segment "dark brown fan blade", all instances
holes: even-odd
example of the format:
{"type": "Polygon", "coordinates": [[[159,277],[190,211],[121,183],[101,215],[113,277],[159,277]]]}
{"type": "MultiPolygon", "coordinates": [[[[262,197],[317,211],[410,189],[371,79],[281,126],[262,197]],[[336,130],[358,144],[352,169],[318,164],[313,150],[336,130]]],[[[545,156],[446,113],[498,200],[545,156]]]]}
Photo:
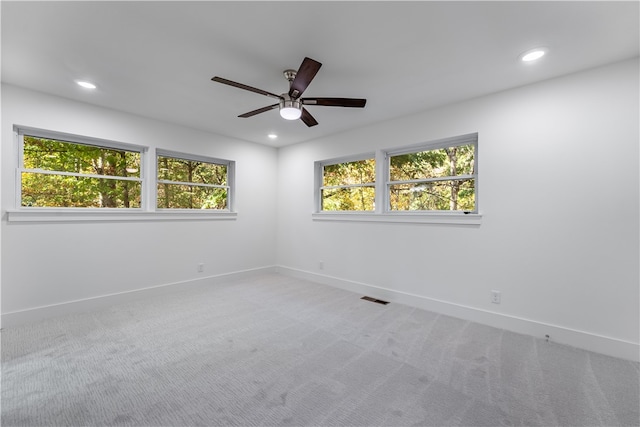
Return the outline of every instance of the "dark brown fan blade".
{"type": "Polygon", "coordinates": [[[277,103],[272,105],[255,110],[248,112],[238,116],[238,117],[245,118],[251,117],[253,116],[279,107],[279,103],[277,103]]]}
{"type": "Polygon", "coordinates": [[[306,89],[319,70],[322,64],[312,59],[305,57],[301,65],[296,74],[295,78],[291,84],[289,92],[290,96],[295,99],[299,98],[306,89]]]}
{"type": "Polygon", "coordinates": [[[308,127],[311,127],[317,125],[318,123],[315,119],[306,109],[302,108],[302,112],[301,119],[308,127]]]}
{"type": "Polygon", "coordinates": [[[312,105],[331,106],[346,107],[361,108],[365,107],[366,103],[366,99],[344,98],[302,98],[301,100],[304,105],[312,105]]]}
{"type": "Polygon", "coordinates": [[[212,81],[228,85],[256,93],[263,95],[268,96],[279,99],[281,98],[280,96],[263,90],[246,85],[216,76],[211,79],[212,81]]]}

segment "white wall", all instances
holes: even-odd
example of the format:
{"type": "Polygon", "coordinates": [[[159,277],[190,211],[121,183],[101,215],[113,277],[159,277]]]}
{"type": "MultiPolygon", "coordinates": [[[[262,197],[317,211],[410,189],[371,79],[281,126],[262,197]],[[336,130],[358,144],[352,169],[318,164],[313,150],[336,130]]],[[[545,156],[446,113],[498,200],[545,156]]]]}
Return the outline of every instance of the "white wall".
{"type": "Polygon", "coordinates": [[[79,300],[265,267],[273,267],[275,260],[276,170],[277,152],[272,148],[164,123],[46,95],[3,84],[2,91],[2,296],[2,313],[5,318],[12,313],[79,300]],[[56,223],[23,223],[7,222],[5,211],[14,207],[16,146],[12,134],[13,124],[227,159],[236,161],[237,196],[236,201],[237,219],[217,221],[155,221],[56,223]],[[205,263],[205,273],[197,273],[197,263],[205,263]]]}
{"type": "Polygon", "coordinates": [[[278,222],[278,260],[283,272],[411,304],[541,337],[548,332],[553,340],[627,358],[638,359],[639,319],[639,150],[638,63],[635,59],[417,114],[365,128],[281,149],[278,169],[279,207],[278,222]],[[480,227],[313,221],[313,161],[450,137],[474,132],[479,133],[479,208],[483,218],[480,227]],[[490,304],[491,289],[502,291],[501,305],[490,304]],[[324,261],[324,270],[319,270],[318,261],[324,261]]]}

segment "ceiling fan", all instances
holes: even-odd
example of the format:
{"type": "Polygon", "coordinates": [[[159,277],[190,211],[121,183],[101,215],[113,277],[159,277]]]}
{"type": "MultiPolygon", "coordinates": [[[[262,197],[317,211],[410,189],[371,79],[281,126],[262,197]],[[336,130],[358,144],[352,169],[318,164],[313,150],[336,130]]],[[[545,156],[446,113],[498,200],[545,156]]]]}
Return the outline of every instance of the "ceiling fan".
{"type": "Polygon", "coordinates": [[[317,98],[301,98],[301,96],[316,75],[322,64],[306,56],[297,71],[290,69],[284,71],[284,76],[289,82],[289,91],[279,95],[216,76],[211,79],[212,81],[225,84],[256,93],[278,99],[278,103],[251,111],[237,116],[242,118],[246,118],[278,108],[282,117],[288,120],[300,119],[309,127],[319,124],[304,106],[311,105],[343,107],[362,108],[366,105],[366,99],[346,98],[317,98]]]}

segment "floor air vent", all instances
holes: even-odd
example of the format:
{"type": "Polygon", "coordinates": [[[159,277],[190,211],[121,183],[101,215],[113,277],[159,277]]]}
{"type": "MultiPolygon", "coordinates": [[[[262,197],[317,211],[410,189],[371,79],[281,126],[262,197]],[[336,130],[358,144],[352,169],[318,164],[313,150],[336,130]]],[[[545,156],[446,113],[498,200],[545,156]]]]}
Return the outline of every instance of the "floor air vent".
{"type": "Polygon", "coordinates": [[[389,304],[389,303],[390,302],[381,300],[366,296],[363,296],[361,299],[372,302],[384,305],[389,304]]]}

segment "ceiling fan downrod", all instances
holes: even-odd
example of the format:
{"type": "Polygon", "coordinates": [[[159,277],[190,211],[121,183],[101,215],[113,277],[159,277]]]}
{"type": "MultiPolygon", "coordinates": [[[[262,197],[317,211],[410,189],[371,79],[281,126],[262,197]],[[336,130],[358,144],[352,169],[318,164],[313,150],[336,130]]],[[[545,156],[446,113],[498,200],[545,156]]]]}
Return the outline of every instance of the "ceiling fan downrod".
{"type": "Polygon", "coordinates": [[[297,89],[292,92],[291,88],[297,74],[297,71],[292,69],[288,69],[283,72],[284,77],[288,80],[289,84],[289,95],[290,93],[292,99],[299,97],[300,93],[297,89]]]}

